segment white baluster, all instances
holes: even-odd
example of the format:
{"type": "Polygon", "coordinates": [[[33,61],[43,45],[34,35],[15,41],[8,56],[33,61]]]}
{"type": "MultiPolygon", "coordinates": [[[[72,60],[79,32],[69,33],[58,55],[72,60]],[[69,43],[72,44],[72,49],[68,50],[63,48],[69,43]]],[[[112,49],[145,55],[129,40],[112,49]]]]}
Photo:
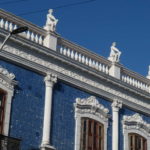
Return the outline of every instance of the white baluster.
{"type": "Polygon", "coordinates": [[[127,76],[124,76],[124,82],[127,82],[127,76]]]}
{"type": "Polygon", "coordinates": [[[75,60],[78,60],[78,54],[79,53],[75,52],[75,60]]]}
{"type": "Polygon", "coordinates": [[[61,46],[60,49],[60,54],[63,54],[63,46],[61,46]]]}
{"type": "Polygon", "coordinates": [[[70,50],[68,47],[67,52],[67,56],[70,57],[70,53],[71,55],[70,50]]]}
{"type": "Polygon", "coordinates": [[[83,54],[82,59],[82,63],[85,63],[85,56],[83,54]]]}
{"type": "Polygon", "coordinates": [[[95,68],[95,60],[93,60],[92,63],[92,67],[95,68]]]}
{"type": "Polygon", "coordinates": [[[105,72],[105,65],[103,63],[102,68],[102,72],[105,72]]]}
{"type": "Polygon", "coordinates": [[[66,47],[64,47],[63,51],[63,55],[66,55],[67,53],[66,47]]]}
{"type": "Polygon", "coordinates": [[[132,84],[134,87],[135,85],[135,79],[133,77],[132,84]]]}
{"type": "Polygon", "coordinates": [[[90,57],[89,61],[89,65],[91,68],[92,64],[92,61],[90,57]]]}
{"type": "Polygon", "coordinates": [[[17,29],[17,25],[15,23],[13,30],[17,29]]]}
{"type": "Polygon", "coordinates": [[[39,38],[39,44],[43,45],[42,44],[43,42],[42,37],[41,35],[39,38]]]}
{"type": "Polygon", "coordinates": [[[98,70],[99,63],[97,62],[96,61],[95,68],[98,70]]]}
{"type": "Polygon", "coordinates": [[[102,71],[102,64],[100,62],[99,67],[99,71],[102,71]]]}
{"type": "Polygon", "coordinates": [[[27,31],[26,37],[28,38],[26,39],[30,39],[30,31],[27,31]]]}
{"type": "Polygon", "coordinates": [[[79,52],[79,59],[78,57],[79,61],[80,62],[81,62],[81,58],[82,58],[81,54],[79,52]]]}
{"type": "Polygon", "coordinates": [[[89,61],[87,56],[85,59],[85,63],[87,66],[89,61]]]}
{"type": "Polygon", "coordinates": [[[140,88],[142,89],[143,85],[142,81],[140,84],[140,88]]]}
{"type": "Polygon", "coordinates": [[[13,30],[13,26],[11,22],[9,25],[9,31],[12,31],[13,30]]]}
{"type": "Polygon", "coordinates": [[[33,31],[31,34],[31,41],[34,41],[35,36],[34,35],[33,31]]]}
{"type": "Polygon", "coordinates": [[[127,76],[127,83],[129,83],[129,76],[127,76]]]}
{"type": "Polygon", "coordinates": [[[135,80],[135,87],[139,86],[138,85],[137,80],[135,80]]]}
{"type": "Polygon", "coordinates": [[[6,21],[5,24],[5,29],[8,30],[8,21],[6,21]]]}
{"type": "Polygon", "coordinates": [[[4,28],[4,20],[2,18],[0,22],[0,27],[3,28],[4,28]]]}
{"type": "Polygon", "coordinates": [[[74,51],[72,49],[71,54],[71,58],[74,59],[74,51]]]}
{"type": "Polygon", "coordinates": [[[109,72],[109,69],[107,65],[106,67],[106,74],[110,73],[109,72]]]}
{"type": "Polygon", "coordinates": [[[38,43],[38,38],[39,40],[37,33],[35,37],[35,42],[38,43]]]}
{"type": "Polygon", "coordinates": [[[140,88],[140,83],[141,82],[137,81],[137,87],[140,88]]]}
{"type": "Polygon", "coordinates": [[[124,81],[124,75],[122,75],[121,78],[122,81],[124,81]]]}
{"type": "Polygon", "coordinates": [[[129,84],[133,85],[132,84],[132,79],[133,78],[129,77],[129,84]]]}

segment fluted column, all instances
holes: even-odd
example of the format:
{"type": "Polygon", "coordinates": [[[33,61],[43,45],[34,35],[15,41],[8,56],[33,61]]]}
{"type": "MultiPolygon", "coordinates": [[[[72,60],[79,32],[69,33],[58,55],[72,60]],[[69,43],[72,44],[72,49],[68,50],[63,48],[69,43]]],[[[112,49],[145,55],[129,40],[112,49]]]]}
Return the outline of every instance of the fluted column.
{"type": "Polygon", "coordinates": [[[50,145],[50,137],[51,121],[51,117],[52,97],[53,87],[54,85],[57,81],[57,76],[53,74],[46,74],[48,75],[44,78],[45,84],[45,101],[44,114],[43,129],[42,145],[40,146],[44,147],[46,145],[50,145]]]}
{"type": "Polygon", "coordinates": [[[119,109],[122,108],[122,102],[118,100],[114,100],[114,102],[112,104],[112,114],[113,118],[111,119],[113,119],[113,123],[112,136],[112,143],[113,149],[111,150],[118,150],[119,142],[119,109]]]}

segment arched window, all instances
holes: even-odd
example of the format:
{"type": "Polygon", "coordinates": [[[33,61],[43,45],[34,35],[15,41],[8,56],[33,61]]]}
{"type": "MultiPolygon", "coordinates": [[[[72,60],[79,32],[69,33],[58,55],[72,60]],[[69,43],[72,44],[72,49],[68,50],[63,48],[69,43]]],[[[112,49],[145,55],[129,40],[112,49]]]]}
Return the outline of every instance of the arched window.
{"type": "Polygon", "coordinates": [[[100,123],[99,122],[89,118],[82,118],[81,121],[81,142],[80,149],[83,150],[103,150],[104,148],[104,126],[100,123]]]}
{"type": "Polygon", "coordinates": [[[128,136],[129,140],[129,150],[147,150],[147,140],[145,138],[138,134],[134,133],[129,133],[129,138],[128,136]]]}
{"type": "Polygon", "coordinates": [[[101,104],[99,102],[94,96],[92,96],[85,99],[76,98],[76,103],[74,103],[75,109],[75,124],[76,122],[75,129],[75,150],[107,150],[107,137],[108,119],[108,112],[110,111],[101,104]]]}
{"type": "Polygon", "coordinates": [[[123,126],[124,142],[124,150],[150,150],[150,124],[143,120],[142,116],[137,113],[131,116],[124,116],[123,119],[123,126]]]}
{"type": "Polygon", "coordinates": [[[14,91],[14,86],[18,83],[14,80],[15,76],[13,73],[9,73],[6,69],[0,66],[0,134],[2,134],[8,136],[9,132],[10,115],[11,111],[11,104],[14,91]]]}
{"type": "Polygon", "coordinates": [[[2,90],[0,90],[0,134],[2,134],[3,133],[4,123],[5,110],[6,98],[6,92],[5,92],[2,90]]]}

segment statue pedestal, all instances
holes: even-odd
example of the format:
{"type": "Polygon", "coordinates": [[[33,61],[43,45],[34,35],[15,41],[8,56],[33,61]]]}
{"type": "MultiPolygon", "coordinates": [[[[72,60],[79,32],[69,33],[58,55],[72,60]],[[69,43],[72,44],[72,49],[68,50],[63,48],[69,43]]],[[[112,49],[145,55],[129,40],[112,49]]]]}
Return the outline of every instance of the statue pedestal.
{"type": "Polygon", "coordinates": [[[116,63],[112,63],[112,65],[109,70],[109,75],[110,75],[118,79],[120,79],[120,67],[117,66],[116,63]]]}
{"type": "Polygon", "coordinates": [[[50,33],[52,32],[48,31],[43,43],[43,45],[47,47],[48,48],[52,49],[52,50],[56,51],[57,47],[57,35],[54,34],[56,33],[50,33]]]}

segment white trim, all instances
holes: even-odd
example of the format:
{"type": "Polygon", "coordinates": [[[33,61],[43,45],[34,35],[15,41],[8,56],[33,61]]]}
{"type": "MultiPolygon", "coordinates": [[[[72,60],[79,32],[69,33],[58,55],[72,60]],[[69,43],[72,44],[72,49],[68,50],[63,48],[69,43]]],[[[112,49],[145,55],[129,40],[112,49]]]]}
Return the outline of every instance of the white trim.
{"type": "Polygon", "coordinates": [[[143,118],[137,113],[131,116],[124,116],[123,119],[123,126],[124,142],[124,150],[129,150],[128,144],[129,146],[128,139],[128,134],[131,133],[136,133],[142,136],[146,139],[147,139],[147,150],[149,150],[150,148],[150,124],[149,124],[143,120],[143,118]]]}
{"type": "Polygon", "coordinates": [[[119,148],[119,111],[121,107],[122,109],[122,101],[120,101],[117,99],[115,99],[112,104],[112,118],[113,122],[112,127],[112,150],[118,150],[119,148]]]}
{"type": "Polygon", "coordinates": [[[92,96],[86,99],[82,99],[78,98],[76,99],[76,103],[74,104],[75,108],[75,122],[76,120],[75,127],[75,150],[80,150],[80,145],[81,129],[81,120],[83,117],[87,117],[88,118],[93,119],[103,124],[104,126],[104,150],[107,150],[107,136],[108,120],[108,112],[110,111],[101,104],[99,104],[99,103],[94,96],[92,96]]]}
{"type": "Polygon", "coordinates": [[[52,105],[52,101],[53,87],[54,85],[57,81],[57,76],[53,74],[49,73],[48,73],[46,77],[44,78],[45,86],[45,100],[44,113],[43,128],[43,133],[41,145],[41,149],[44,150],[44,148],[46,149],[47,147],[51,147],[50,144],[50,137],[51,121],[51,115],[52,105]]]}
{"type": "Polygon", "coordinates": [[[15,77],[16,76],[12,73],[9,73],[7,70],[0,66],[0,89],[1,89],[6,92],[7,95],[6,96],[5,110],[4,115],[4,122],[3,126],[4,126],[3,130],[3,134],[7,136],[8,136],[9,130],[10,119],[11,107],[12,99],[14,91],[14,86],[17,82],[13,80],[15,77]]]}

